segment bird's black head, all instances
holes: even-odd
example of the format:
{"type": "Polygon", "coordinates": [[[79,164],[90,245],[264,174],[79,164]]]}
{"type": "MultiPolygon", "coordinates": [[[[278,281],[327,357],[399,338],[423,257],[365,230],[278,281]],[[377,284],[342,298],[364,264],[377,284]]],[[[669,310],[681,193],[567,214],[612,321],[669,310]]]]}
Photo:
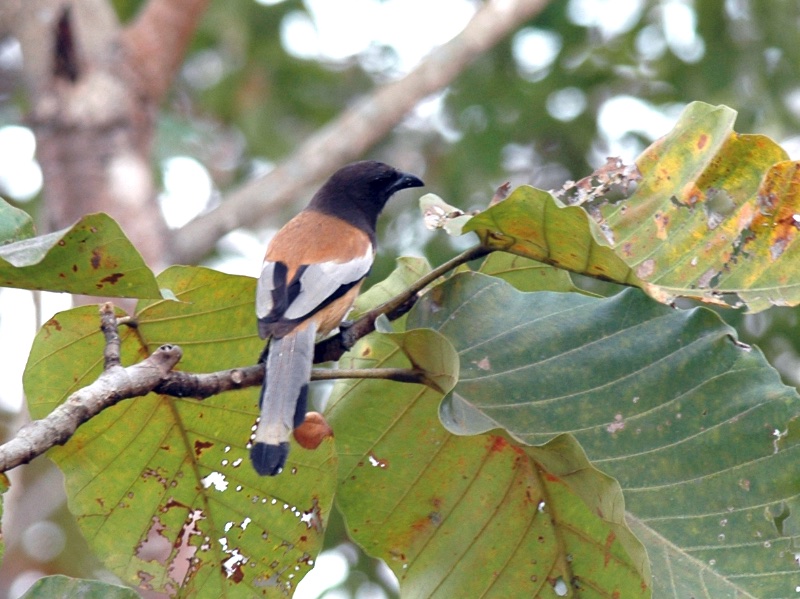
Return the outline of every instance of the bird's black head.
{"type": "Polygon", "coordinates": [[[335,172],[315,195],[308,208],[339,217],[365,230],[372,238],[378,216],[386,203],[395,192],[403,189],[424,186],[423,182],[415,176],[403,172],[383,163],[375,161],[363,161],[347,165],[335,172]]]}

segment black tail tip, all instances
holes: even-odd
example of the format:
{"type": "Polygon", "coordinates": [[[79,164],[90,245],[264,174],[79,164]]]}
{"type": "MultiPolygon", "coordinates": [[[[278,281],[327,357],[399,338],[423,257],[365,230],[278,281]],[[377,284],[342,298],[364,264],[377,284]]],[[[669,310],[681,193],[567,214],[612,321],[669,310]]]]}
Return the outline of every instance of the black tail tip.
{"type": "Polygon", "coordinates": [[[284,442],[277,445],[271,445],[263,443],[256,443],[251,448],[250,455],[253,466],[259,475],[266,476],[275,476],[281,472],[285,464],[289,451],[289,442],[284,442]]]}

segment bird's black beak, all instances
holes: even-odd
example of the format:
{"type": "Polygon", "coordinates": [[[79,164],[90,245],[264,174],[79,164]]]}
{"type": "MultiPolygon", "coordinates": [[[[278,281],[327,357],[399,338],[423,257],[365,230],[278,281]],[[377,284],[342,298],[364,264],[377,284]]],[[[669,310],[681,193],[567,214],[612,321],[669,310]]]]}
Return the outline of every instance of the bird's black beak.
{"type": "Polygon", "coordinates": [[[400,172],[398,173],[399,177],[391,186],[388,191],[390,195],[402,189],[424,186],[424,182],[416,176],[409,174],[400,172]]]}

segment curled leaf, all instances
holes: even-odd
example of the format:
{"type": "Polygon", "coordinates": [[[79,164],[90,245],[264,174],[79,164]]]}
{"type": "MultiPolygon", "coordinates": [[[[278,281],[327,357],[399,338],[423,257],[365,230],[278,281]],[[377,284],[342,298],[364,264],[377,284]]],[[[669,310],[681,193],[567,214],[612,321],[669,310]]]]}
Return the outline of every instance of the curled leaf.
{"type": "Polygon", "coordinates": [[[434,194],[426,194],[420,198],[420,208],[422,212],[425,225],[429,230],[444,229],[450,236],[457,236],[462,234],[462,226],[471,219],[471,215],[467,214],[458,208],[448,204],[438,196],[434,194]]]}
{"type": "Polygon", "coordinates": [[[588,177],[561,190],[557,196],[526,186],[516,189],[506,200],[473,217],[462,229],[476,232],[487,249],[506,251],[586,275],[638,287],[665,304],[680,296],[757,311],[776,305],[796,306],[800,301],[800,162],[787,160],[786,152],[766,136],[734,133],[735,110],[696,102],[687,107],[673,130],[639,156],[635,168],[623,166],[616,158],[588,177]],[[636,190],[625,196],[635,183],[636,190]]]}

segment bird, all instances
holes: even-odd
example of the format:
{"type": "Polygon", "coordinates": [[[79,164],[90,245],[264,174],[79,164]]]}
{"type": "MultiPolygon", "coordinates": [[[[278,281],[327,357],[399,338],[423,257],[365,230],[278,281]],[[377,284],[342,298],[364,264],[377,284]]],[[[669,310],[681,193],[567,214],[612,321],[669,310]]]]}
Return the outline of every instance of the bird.
{"type": "Polygon", "coordinates": [[[283,226],[270,241],[256,286],[255,304],[259,336],[268,340],[262,358],[266,368],[259,401],[260,415],[250,449],[251,462],[258,475],[275,476],[284,468],[289,451],[289,434],[304,421],[315,343],[340,327],[373,263],[376,250],[376,225],[378,216],[391,196],[399,190],[424,186],[422,179],[377,161],[361,161],[346,165],[334,173],[314,195],[307,206],[283,226]]]}

